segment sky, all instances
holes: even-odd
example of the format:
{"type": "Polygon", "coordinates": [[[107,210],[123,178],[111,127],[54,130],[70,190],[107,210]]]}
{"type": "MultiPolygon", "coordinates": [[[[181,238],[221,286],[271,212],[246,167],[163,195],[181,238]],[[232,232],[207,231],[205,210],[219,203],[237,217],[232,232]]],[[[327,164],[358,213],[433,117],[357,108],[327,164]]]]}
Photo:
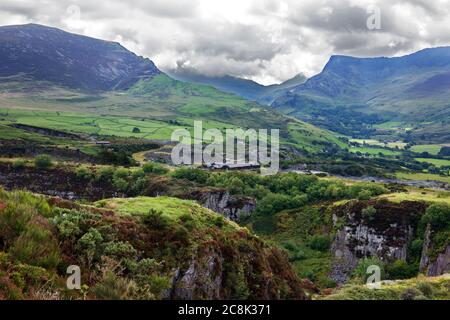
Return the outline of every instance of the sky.
{"type": "Polygon", "coordinates": [[[37,23],[60,28],[72,32],[112,41],[117,41],[136,54],[151,58],[162,71],[178,69],[213,76],[230,75],[254,80],[263,84],[279,83],[302,73],[309,77],[320,72],[332,54],[341,54],[361,57],[384,56],[398,56],[414,52],[423,48],[450,45],[450,0],[413,0],[409,1],[387,0],[119,0],[2,0],[0,7],[0,25],[37,23]]]}

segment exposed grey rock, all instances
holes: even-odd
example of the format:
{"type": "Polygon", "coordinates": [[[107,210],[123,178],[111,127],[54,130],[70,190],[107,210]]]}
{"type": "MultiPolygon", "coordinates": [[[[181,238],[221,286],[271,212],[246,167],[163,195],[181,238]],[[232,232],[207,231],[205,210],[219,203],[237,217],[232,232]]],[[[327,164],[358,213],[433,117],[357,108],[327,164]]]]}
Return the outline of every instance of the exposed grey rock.
{"type": "MultiPolygon", "coordinates": [[[[331,278],[339,284],[346,282],[357,265],[359,259],[363,258],[376,256],[385,261],[406,260],[408,246],[413,237],[414,227],[409,224],[407,220],[400,220],[396,223],[388,223],[381,228],[375,226],[376,224],[367,221],[354,213],[349,213],[345,218],[346,222],[344,226],[338,231],[331,248],[334,259],[331,278]]],[[[333,220],[335,227],[338,221],[338,217],[334,215],[333,220]]]]}
{"type": "Polygon", "coordinates": [[[172,288],[170,291],[170,296],[172,299],[191,300],[195,297],[202,297],[205,299],[221,299],[222,277],[222,265],[224,260],[223,257],[212,249],[208,249],[201,255],[195,254],[192,258],[187,269],[183,271],[177,270],[174,275],[172,288]]]}
{"type": "Polygon", "coordinates": [[[237,197],[229,194],[229,192],[223,190],[217,189],[202,193],[197,196],[197,200],[206,208],[223,215],[227,218],[233,221],[238,222],[244,218],[250,216],[254,211],[256,207],[256,202],[254,199],[246,197],[237,197]]]}
{"type": "Polygon", "coordinates": [[[435,260],[432,262],[429,256],[429,251],[431,248],[431,240],[432,232],[430,227],[428,224],[425,234],[420,265],[420,271],[430,276],[438,276],[450,272],[450,245],[447,246],[445,251],[439,254],[435,260]]]}

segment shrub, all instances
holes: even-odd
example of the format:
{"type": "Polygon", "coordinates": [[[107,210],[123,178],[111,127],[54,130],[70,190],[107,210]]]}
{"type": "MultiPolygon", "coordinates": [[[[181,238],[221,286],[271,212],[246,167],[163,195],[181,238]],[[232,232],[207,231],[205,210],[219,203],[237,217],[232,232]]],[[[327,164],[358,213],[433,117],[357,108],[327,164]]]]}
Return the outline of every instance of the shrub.
{"type": "Polygon", "coordinates": [[[415,259],[420,259],[422,253],[423,245],[423,240],[419,239],[417,239],[413,241],[412,242],[409,249],[410,253],[410,256],[415,259]]]}
{"type": "Polygon", "coordinates": [[[357,196],[358,200],[369,200],[372,196],[372,195],[371,191],[367,190],[363,190],[359,192],[357,196]]]}
{"type": "Polygon", "coordinates": [[[12,166],[11,164],[12,169],[16,170],[20,170],[24,168],[25,168],[27,162],[25,160],[19,159],[20,160],[15,160],[12,164],[12,166]]]}
{"type": "Polygon", "coordinates": [[[103,238],[99,231],[94,228],[90,228],[88,232],[86,233],[78,240],[77,245],[78,248],[85,256],[88,268],[90,268],[94,259],[96,259],[100,253],[100,246],[103,242],[103,238]]]}
{"type": "Polygon", "coordinates": [[[153,209],[150,209],[148,214],[144,215],[143,220],[143,222],[145,225],[155,229],[161,230],[165,230],[169,225],[169,220],[161,211],[157,211],[153,209]]]}
{"type": "Polygon", "coordinates": [[[122,178],[114,178],[113,180],[113,184],[114,188],[115,188],[120,192],[126,193],[128,190],[130,186],[128,181],[122,178]]]}
{"type": "Polygon", "coordinates": [[[96,177],[96,180],[100,181],[102,180],[104,181],[111,180],[115,171],[115,168],[111,166],[104,166],[98,170],[96,177]]]}
{"type": "Polygon", "coordinates": [[[402,279],[408,279],[414,277],[418,274],[418,267],[415,263],[410,265],[406,262],[402,260],[396,260],[393,264],[386,266],[386,270],[388,274],[388,277],[393,280],[402,279]]]}
{"type": "Polygon", "coordinates": [[[422,223],[427,224],[429,223],[436,230],[442,230],[447,228],[450,224],[450,205],[443,203],[436,203],[429,206],[426,211],[425,215],[423,215],[422,219],[422,223]]]}
{"type": "Polygon", "coordinates": [[[353,276],[359,279],[364,283],[366,283],[369,276],[372,276],[368,272],[369,267],[372,266],[378,266],[380,269],[381,275],[381,279],[379,280],[383,280],[384,278],[385,271],[384,264],[378,257],[374,256],[374,257],[365,258],[358,261],[358,265],[357,266],[353,272],[353,276]]]}
{"type": "Polygon", "coordinates": [[[75,172],[76,177],[80,179],[86,180],[90,180],[93,176],[93,175],[92,171],[88,168],[84,166],[80,166],[82,167],[77,168],[75,172]]]}
{"type": "Polygon", "coordinates": [[[200,184],[205,184],[208,179],[208,173],[205,171],[200,169],[184,168],[180,168],[175,171],[172,175],[175,179],[183,179],[199,183],[200,184]]]}
{"type": "Polygon", "coordinates": [[[418,290],[421,291],[424,296],[430,299],[433,299],[435,295],[435,291],[431,284],[426,282],[419,282],[417,286],[418,290]]]}
{"type": "Polygon", "coordinates": [[[119,168],[115,170],[113,174],[113,179],[128,179],[130,176],[130,171],[124,168],[119,168]]]}
{"type": "Polygon", "coordinates": [[[371,222],[375,219],[375,214],[376,216],[377,210],[372,206],[368,206],[362,210],[362,215],[365,220],[371,222]]]}
{"type": "Polygon", "coordinates": [[[59,248],[57,242],[53,238],[50,231],[45,229],[38,225],[30,222],[25,232],[20,235],[15,242],[10,250],[11,257],[16,260],[23,262],[30,265],[48,268],[56,268],[60,260],[59,248]]]}
{"type": "Polygon", "coordinates": [[[324,235],[314,235],[309,242],[309,246],[311,249],[323,252],[326,252],[330,247],[330,240],[328,236],[324,235]]]}
{"type": "Polygon", "coordinates": [[[121,277],[119,277],[109,270],[104,276],[101,282],[97,283],[97,285],[93,288],[93,292],[97,299],[104,300],[129,300],[133,298],[137,290],[136,284],[132,281],[121,277]]]}
{"type": "Polygon", "coordinates": [[[422,293],[421,291],[415,288],[407,288],[401,293],[400,298],[403,300],[425,300],[426,298],[422,293]]]}
{"type": "Polygon", "coordinates": [[[168,168],[167,168],[162,165],[154,163],[148,162],[143,165],[143,171],[148,174],[164,175],[165,174],[169,171],[168,168]]]}
{"type": "Polygon", "coordinates": [[[126,242],[117,241],[113,241],[106,244],[104,250],[104,254],[118,258],[132,258],[136,256],[137,255],[137,251],[130,243],[126,242]]]}
{"type": "Polygon", "coordinates": [[[46,169],[50,168],[53,164],[51,157],[48,155],[42,154],[44,155],[39,155],[34,158],[34,164],[37,169],[46,169]]]}

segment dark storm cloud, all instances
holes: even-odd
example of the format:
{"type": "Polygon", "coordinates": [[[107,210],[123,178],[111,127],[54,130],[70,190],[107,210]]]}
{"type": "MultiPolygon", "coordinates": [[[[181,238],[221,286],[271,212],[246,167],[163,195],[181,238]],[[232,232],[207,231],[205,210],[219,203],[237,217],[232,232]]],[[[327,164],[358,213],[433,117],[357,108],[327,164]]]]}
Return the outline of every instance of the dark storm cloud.
{"type": "Polygon", "coordinates": [[[266,83],[284,80],[301,72],[311,75],[319,72],[332,54],[345,54],[359,56],[391,56],[404,54],[427,47],[450,44],[450,0],[427,1],[423,0],[265,0],[113,0],[38,0],[34,1],[14,0],[3,0],[0,9],[0,18],[3,24],[34,22],[62,28],[68,31],[119,42],[137,54],[151,57],[163,71],[179,67],[211,75],[230,74],[249,78],[266,83]],[[381,30],[369,30],[366,24],[371,13],[367,10],[373,5],[381,11],[381,30]]]}

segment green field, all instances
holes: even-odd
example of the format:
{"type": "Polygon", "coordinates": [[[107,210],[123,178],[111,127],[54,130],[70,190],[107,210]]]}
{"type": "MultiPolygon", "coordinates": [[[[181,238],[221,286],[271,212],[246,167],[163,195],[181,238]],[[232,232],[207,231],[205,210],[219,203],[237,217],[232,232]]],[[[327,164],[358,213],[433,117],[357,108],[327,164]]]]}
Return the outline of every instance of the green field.
{"type": "Polygon", "coordinates": [[[204,129],[215,128],[221,130],[226,128],[279,129],[282,143],[305,149],[313,153],[321,151],[326,144],[336,144],[344,146],[331,132],[323,130],[298,120],[281,115],[268,108],[246,100],[231,94],[225,93],[208,86],[186,83],[174,80],[164,75],[159,75],[154,78],[138,82],[130,90],[121,92],[104,92],[97,95],[58,87],[44,82],[27,82],[18,78],[16,83],[0,83],[0,123],[8,124],[13,122],[58,130],[104,136],[132,137],[161,140],[168,140],[175,129],[184,128],[191,128],[195,120],[202,121],[204,129]],[[133,132],[133,128],[138,128],[139,132],[133,132]],[[28,95],[33,90],[33,96],[28,95]]]}
{"type": "Polygon", "coordinates": [[[439,153],[442,147],[442,145],[432,144],[430,145],[416,145],[411,147],[411,151],[418,153],[428,152],[429,154],[436,155],[439,153]]]}
{"type": "Polygon", "coordinates": [[[443,191],[429,190],[423,190],[411,189],[409,192],[394,193],[387,195],[380,196],[379,198],[387,199],[392,202],[413,201],[437,202],[444,202],[450,204],[450,192],[443,191]]]}
{"type": "Polygon", "coordinates": [[[374,139],[350,139],[349,141],[363,145],[376,146],[381,147],[385,147],[394,149],[396,148],[400,149],[404,149],[407,144],[401,141],[391,142],[384,143],[378,140],[374,139]]]}
{"type": "Polygon", "coordinates": [[[423,158],[415,158],[416,161],[433,164],[435,166],[440,168],[441,167],[445,167],[450,166],[450,160],[441,159],[423,158]]]}
{"type": "Polygon", "coordinates": [[[399,172],[395,174],[398,179],[409,180],[432,181],[438,181],[446,183],[450,183],[450,177],[448,176],[442,176],[434,174],[422,173],[411,173],[399,172]]]}
{"type": "Polygon", "coordinates": [[[363,147],[353,147],[349,149],[351,153],[352,152],[355,153],[359,152],[363,154],[368,154],[374,156],[381,154],[385,156],[392,156],[401,155],[401,151],[395,151],[381,148],[363,147]]]}

